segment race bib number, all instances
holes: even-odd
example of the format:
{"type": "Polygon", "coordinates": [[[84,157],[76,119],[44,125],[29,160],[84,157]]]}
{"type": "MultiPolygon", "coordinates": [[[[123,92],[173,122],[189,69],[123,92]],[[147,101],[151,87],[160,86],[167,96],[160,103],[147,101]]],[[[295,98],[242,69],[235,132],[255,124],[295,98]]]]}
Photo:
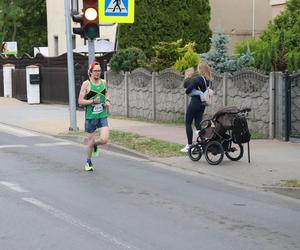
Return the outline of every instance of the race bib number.
{"type": "Polygon", "coordinates": [[[94,106],[93,109],[93,114],[97,114],[102,112],[103,111],[103,107],[102,104],[98,104],[94,106]]]}

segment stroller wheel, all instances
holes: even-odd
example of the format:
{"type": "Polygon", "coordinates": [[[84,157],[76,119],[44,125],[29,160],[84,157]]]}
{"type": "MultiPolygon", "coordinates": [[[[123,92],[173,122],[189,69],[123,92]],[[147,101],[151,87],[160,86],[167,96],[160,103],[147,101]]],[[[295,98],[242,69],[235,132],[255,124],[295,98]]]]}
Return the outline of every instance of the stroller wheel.
{"type": "Polygon", "coordinates": [[[193,161],[199,161],[202,156],[202,151],[201,147],[197,144],[195,144],[190,147],[189,148],[188,152],[189,158],[193,161]]]}
{"type": "Polygon", "coordinates": [[[226,157],[231,160],[233,161],[237,161],[241,159],[243,156],[244,152],[243,145],[241,144],[236,144],[232,142],[231,142],[229,147],[227,151],[225,153],[226,157]]]}
{"type": "Polygon", "coordinates": [[[217,165],[223,160],[224,154],[224,150],[222,145],[217,141],[212,141],[208,143],[205,149],[205,157],[208,163],[212,165],[217,165]]]}

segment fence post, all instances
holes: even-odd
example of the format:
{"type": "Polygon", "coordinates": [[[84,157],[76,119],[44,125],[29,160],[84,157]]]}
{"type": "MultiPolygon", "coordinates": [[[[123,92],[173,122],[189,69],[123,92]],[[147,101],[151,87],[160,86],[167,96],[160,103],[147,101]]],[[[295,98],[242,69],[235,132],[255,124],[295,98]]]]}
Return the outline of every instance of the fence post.
{"type": "Polygon", "coordinates": [[[129,101],[128,103],[129,99],[128,101],[129,96],[128,89],[128,76],[129,72],[125,72],[124,78],[126,79],[124,79],[125,85],[125,116],[128,117],[129,117],[129,101]]]}
{"type": "Polygon", "coordinates": [[[40,82],[39,67],[34,65],[31,65],[26,67],[26,84],[27,96],[27,100],[28,104],[39,104],[40,102],[40,82]]]}
{"type": "Polygon", "coordinates": [[[12,97],[12,72],[15,68],[16,67],[12,64],[6,64],[4,65],[3,66],[3,85],[4,97],[12,97]]]}
{"type": "Polygon", "coordinates": [[[275,138],[282,140],[285,138],[285,134],[286,128],[285,129],[286,124],[285,109],[285,84],[284,77],[283,73],[279,72],[274,72],[275,82],[275,111],[276,109],[275,118],[275,138]]]}
{"type": "Polygon", "coordinates": [[[275,80],[276,82],[275,72],[270,72],[269,79],[269,139],[273,139],[275,136],[275,98],[275,80]]]}
{"type": "Polygon", "coordinates": [[[157,74],[156,72],[152,72],[152,119],[155,120],[156,120],[156,78],[157,74]]]}

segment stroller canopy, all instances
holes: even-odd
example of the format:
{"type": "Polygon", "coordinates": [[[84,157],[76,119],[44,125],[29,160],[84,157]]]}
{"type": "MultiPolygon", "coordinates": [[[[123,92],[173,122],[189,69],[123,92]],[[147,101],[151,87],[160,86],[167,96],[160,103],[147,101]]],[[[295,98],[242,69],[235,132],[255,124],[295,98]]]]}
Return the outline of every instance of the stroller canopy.
{"type": "Polygon", "coordinates": [[[216,112],[213,118],[215,120],[222,125],[225,129],[229,129],[232,128],[233,124],[233,119],[234,121],[235,115],[241,110],[234,106],[229,106],[231,107],[226,107],[216,112]]]}

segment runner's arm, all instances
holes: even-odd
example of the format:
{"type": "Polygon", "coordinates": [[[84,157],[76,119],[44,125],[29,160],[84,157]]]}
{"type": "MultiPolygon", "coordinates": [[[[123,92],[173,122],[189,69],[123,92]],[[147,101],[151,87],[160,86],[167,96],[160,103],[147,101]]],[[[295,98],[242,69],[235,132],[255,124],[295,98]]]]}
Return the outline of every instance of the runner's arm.
{"type": "Polygon", "coordinates": [[[86,82],[83,82],[79,93],[78,102],[79,105],[89,105],[94,103],[94,100],[85,100],[84,98],[85,96],[88,92],[88,82],[84,81],[86,82]]]}

